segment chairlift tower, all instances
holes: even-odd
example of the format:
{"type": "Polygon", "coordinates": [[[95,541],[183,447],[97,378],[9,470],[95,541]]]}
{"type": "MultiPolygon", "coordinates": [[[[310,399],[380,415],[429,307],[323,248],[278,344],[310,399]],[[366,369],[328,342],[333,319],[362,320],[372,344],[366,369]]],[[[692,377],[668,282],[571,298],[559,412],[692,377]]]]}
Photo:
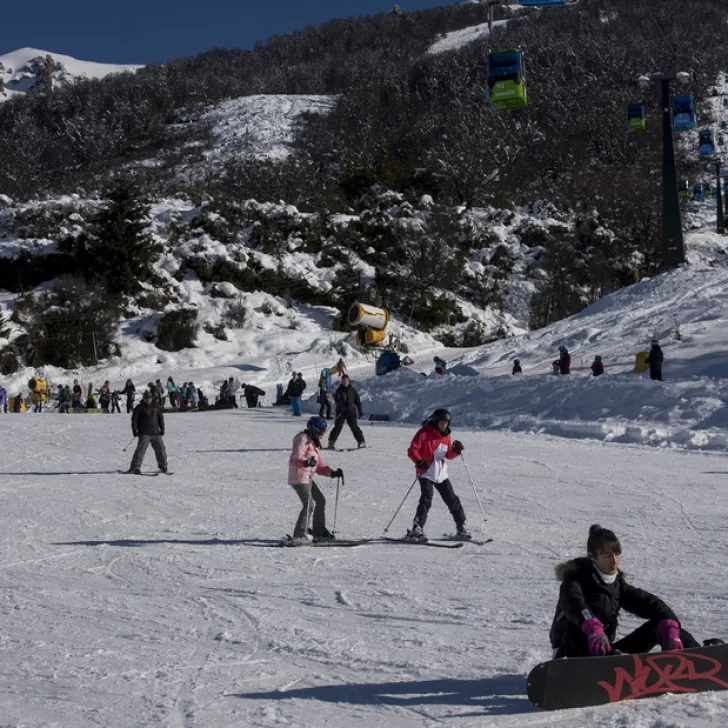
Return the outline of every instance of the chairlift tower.
{"type": "Polygon", "coordinates": [[[653,73],[639,75],[636,82],[644,88],[652,82],[660,82],[663,119],[663,163],[662,186],[662,266],[665,270],[676,267],[685,262],[685,257],[673,137],[671,114],[670,91],[670,84],[673,80],[685,85],[690,79],[690,74],[685,72],[674,73],[653,73]]]}
{"type": "Polygon", "coordinates": [[[722,193],[721,189],[722,185],[721,174],[721,168],[723,165],[721,158],[716,154],[714,161],[716,172],[716,188],[717,192],[716,199],[716,230],[718,234],[726,234],[724,219],[723,205],[722,198],[722,193]]]}

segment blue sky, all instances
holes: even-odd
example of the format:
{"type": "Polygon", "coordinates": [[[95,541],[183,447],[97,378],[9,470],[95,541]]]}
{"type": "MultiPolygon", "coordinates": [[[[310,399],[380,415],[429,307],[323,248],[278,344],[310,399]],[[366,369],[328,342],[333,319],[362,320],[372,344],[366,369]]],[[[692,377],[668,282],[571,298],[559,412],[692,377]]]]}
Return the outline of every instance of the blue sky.
{"type": "MultiPolygon", "coordinates": [[[[26,46],[68,55],[83,60],[116,63],[146,63],[195,54],[217,46],[251,48],[255,42],[334,18],[368,15],[391,10],[395,0],[202,0],[32,0],[32,2],[14,3],[5,10],[0,26],[0,55],[26,46]]],[[[452,0],[398,0],[403,12],[453,4],[452,0]]]]}

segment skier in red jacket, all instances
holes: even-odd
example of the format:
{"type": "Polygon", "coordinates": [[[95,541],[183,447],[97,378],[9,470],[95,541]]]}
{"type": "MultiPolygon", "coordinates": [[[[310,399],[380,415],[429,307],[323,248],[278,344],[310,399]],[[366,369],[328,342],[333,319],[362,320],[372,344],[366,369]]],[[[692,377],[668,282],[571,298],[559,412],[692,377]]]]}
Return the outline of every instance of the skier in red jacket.
{"type": "Polygon", "coordinates": [[[423,529],[432,503],[435,488],[449,509],[457,528],[457,535],[466,541],[472,538],[465,524],[466,518],[462,505],[448,477],[446,460],[454,459],[462,453],[464,446],[459,440],[451,442],[450,433],[451,413],[446,409],[436,409],[415,435],[408,450],[408,456],[415,464],[421,488],[421,496],[413,522],[412,529],[407,531],[407,538],[416,541],[428,541],[423,529]]]}

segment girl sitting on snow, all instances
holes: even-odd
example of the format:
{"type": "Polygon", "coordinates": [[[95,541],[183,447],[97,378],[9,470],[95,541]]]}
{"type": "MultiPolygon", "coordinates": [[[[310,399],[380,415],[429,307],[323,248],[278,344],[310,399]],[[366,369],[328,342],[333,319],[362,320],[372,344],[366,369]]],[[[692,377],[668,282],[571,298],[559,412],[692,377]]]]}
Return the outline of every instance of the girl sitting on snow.
{"type": "Polygon", "coordinates": [[[555,658],[568,657],[601,656],[616,652],[632,654],[648,652],[659,643],[663,650],[676,650],[700,646],[694,637],[681,626],[674,612],[657,596],[628,584],[623,573],[619,568],[622,549],[619,539],[612,531],[595,524],[590,529],[587,544],[587,557],[576,558],[558,565],[555,572],[561,583],[558,603],[550,632],[550,639],[555,658]],[[615,642],[620,609],[622,609],[648,621],[629,634],[615,642]]]}

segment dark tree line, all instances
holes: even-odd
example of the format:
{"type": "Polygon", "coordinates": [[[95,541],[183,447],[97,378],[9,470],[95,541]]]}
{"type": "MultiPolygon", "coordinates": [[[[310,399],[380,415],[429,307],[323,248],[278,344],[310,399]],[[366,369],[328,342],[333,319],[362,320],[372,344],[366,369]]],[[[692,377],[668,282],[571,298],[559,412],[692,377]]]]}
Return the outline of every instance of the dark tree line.
{"type": "MultiPolygon", "coordinates": [[[[122,171],[152,194],[208,192],[233,204],[248,199],[285,201],[321,215],[320,245],[332,259],[349,247],[366,259],[372,246],[379,299],[424,322],[436,307],[431,290],[437,277],[428,267],[427,256],[439,254],[448,289],[500,306],[508,261],[491,266],[482,277],[468,280],[458,273],[467,254],[483,245],[456,221],[420,231],[370,222],[346,240],[327,231],[325,221],[330,212],[367,209],[371,190],[395,190],[413,201],[428,193],[442,209],[507,208],[544,199],[571,213],[574,224],[540,242],[544,251],[533,277],[540,289],[533,306],[533,324],[543,325],[630,281],[635,263],[648,272],[656,271],[659,243],[660,112],[657,85],[641,91],[633,82],[638,73],[671,69],[692,71],[699,126],[716,123],[701,109],[719,72],[725,69],[724,39],[728,10],[725,0],[582,0],[575,8],[525,12],[495,30],[490,38],[447,53],[431,55],[426,50],[445,33],[486,21],[484,5],[460,4],[419,12],[337,20],[270,40],[252,50],[216,49],[204,54],[16,100],[0,105],[0,191],[19,198],[83,189],[90,193],[103,188],[122,171]],[[207,127],[190,123],[207,106],[229,98],[260,93],[338,94],[339,102],[330,115],[311,115],[302,121],[293,156],[281,163],[241,158],[191,178],[189,163],[196,161],[194,141],[206,141],[207,127]],[[530,106],[518,112],[495,114],[484,98],[488,50],[519,46],[525,57],[530,106]],[[626,104],[638,98],[646,102],[649,117],[647,134],[628,134],[625,121],[626,104]]],[[[279,249],[285,240],[263,226],[259,245],[279,249]]],[[[431,325],[455,316],[444,302],[431,325]]],[[[680,160],[681,171],[695,169],[695,153],[680,160]]],[[[344,300],[343,283],[355,274],[344,269],[338,296],[344,300]]],[[[526,240],[533,230],[519,230],[526,240]]]]}

